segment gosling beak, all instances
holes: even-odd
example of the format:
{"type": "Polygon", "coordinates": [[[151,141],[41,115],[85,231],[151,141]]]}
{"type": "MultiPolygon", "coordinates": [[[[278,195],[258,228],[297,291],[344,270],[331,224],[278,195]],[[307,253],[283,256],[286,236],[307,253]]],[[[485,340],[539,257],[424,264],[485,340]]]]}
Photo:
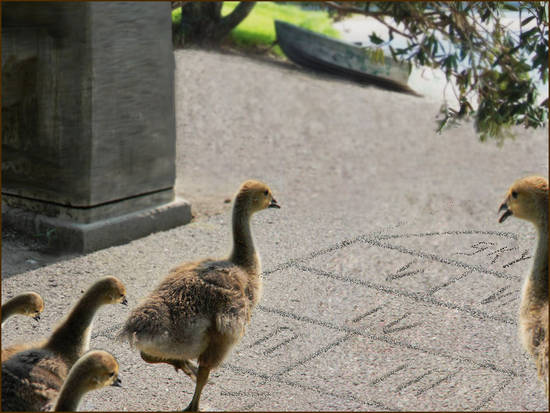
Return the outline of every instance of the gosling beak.
{"type": "Polygon", "coordinates": [[[501,223],[505,221],[510,215],[513,215],[512,211],[509,209],[505,201],[500,207],[498,213],[499,211],[499,213],[504,211],[504,214],[500,217],[498,222],[501,223]]]}
{"type": "Polygon", "coordinates": [[[280,206],[274,198],[272,198],[271,202],[268,206],[268,208],[280,208],[280,206]]]}
{"type": "Polygon", "coordinates": [[[41,320],[40,319],[40,314],[37,314],[33,316],[33,319],[37,321],[41,320]]]}
{"type": "Polygon", "coordinates": [[[122,387],[121,382],[121,380],[118,376],[113,382],[111,385],[111,386],[116,387],[122,387]]]}
{"type": "Polygon", "coordinates": [[[128,305],[128,302],[126,297],[125,295],[121,301],[121,305],[122,304],[126,306],[128,305]]]}

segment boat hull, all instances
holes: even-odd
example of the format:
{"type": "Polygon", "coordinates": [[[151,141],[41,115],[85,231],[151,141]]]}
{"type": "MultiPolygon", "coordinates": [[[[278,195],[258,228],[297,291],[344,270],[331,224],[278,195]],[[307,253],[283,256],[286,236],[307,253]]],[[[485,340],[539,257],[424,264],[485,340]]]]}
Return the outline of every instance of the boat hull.
{"type": "Polygon", "coordinates": [[[294,62],[300,65],[314,70],[332,74],[366,84],[374,84],[389,89],[418,95],[407,84],[409,74],[408,67],[404,64],[400,64],[385,55],[384,62],[374,62],[369,58],[366,49],[301,28],[282,21],[275,21],[275,25],[278,43],[287,57],[294,62]]]}

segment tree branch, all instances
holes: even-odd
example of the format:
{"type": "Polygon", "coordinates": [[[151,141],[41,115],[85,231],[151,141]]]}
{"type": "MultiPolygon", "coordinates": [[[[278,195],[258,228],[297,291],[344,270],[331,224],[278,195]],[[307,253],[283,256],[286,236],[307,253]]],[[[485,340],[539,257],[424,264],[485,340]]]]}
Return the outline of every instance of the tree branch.
{"type": "MultiPolygon", "coordinates": [[[[256,3],[255,1],[241,1],[236,7],[228,16],[222,17],[218,24],[216,28],[215,38],[222,38],[225,36],[246,17],[247,17],[251,10],[252,10],[256,3]]],[[[220,11],[221,9],[221,1],[220,4],[220,11]]]]}

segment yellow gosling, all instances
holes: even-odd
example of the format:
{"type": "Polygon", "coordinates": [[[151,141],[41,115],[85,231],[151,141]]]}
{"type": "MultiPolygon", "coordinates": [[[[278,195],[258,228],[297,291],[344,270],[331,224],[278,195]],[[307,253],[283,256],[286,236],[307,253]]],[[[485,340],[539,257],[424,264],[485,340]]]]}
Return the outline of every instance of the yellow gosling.
{"type": "Polygon", "coordinates": [[[72,367],[61,389],[54,408],[55,411],[77,411],[81,398],[88,392],[100,389],[106,386],[112,386],[121,387],[121,381],[118,376],[119,369],[118,364],[114,357],[108,352],[100,350],[94,350],[83,355],[72,367]]]}
{"type": "Polygon", "coordinates": [[[1,322],[2,324],[9,318],[14,315],[19,314],[34,318],[36,320],[40,320],[40,314],[44,308],[44,303],[42,297],[38,294],[34,292],[29,292],[20,294],[9,300],[1,306],[1,322]]]}
{"type": "Polygon", "coordinates": [[[534,358],[540,379],[544,384],[546,393],[548,396],[548,333],[548,313],[549,309],[548,278],[548,182],[545,178],[537,176],[530,176],[516,181],[509,189],[499,211],[503,213],[498,222],[502,222],[510,216],[526,220],[532,223],[537,231],[537,242],[534,253],[533,265],[523,284],[519,316],[519,330],[521,342],[529,354],[534,358]]]}

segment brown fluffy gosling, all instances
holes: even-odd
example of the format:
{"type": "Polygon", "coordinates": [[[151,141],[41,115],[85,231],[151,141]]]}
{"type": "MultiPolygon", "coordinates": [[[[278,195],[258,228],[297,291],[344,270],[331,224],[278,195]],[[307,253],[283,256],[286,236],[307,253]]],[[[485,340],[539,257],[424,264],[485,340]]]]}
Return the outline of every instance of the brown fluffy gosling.
{"type": "Polygon", "coordinates": [[[126,304],[125,289],[122,283],[116,277],[105,277],[97,281],[89,288],[72,309],[66,318],[61,322],[48,339],[41,343],[31,346],[27,346],[2,363],[2,406],[3,410],[20,411],[38,411],[42,410],[57,397],[60,389],[72,365],[88,350],[91,329],[93,318],[96,312],[102,305],[119,303],[126,304]]]}
{"type": "Polygon", "coordinates": [[[121,387],[121,381],[118,377],[119,366],[116,360],[110,353],[100,350],[94,350],[83,355],[72,367],[61,389],[54,408],[55,411],[76,411],[81,399],[85,393],[102,388],[106,386],[112,386],[121,387]]]}
{"type": "Polygon", "coordinates": [[[202,388],[206,384],[211,369],[218,367],[230,350],[244,335],[246,324],[250,321],[251,313],[261,296],[261,265],[259,256],[255,249],[250,227],[251,216],[256,212],[268,208],[279,208],[269,187],[262,182],[250,180],[242,184],[236,196],[232,215],[233,249],[229,257],[223,260],[206,259],[183,264],[171,271],[154,291],[131,313],[120,335],[140,350],[141,358],[150,363],[166,363],[182,370],[197,382],[192,400],[186,410],[198,411],[202,388]],[[191,362],[193,358],[198,360],[198,368],[191,362]]]}
{"type": "Polygon", "coordinates": [[[530,176],[516,181],[509,189],[499,211],[504,213],[498,221],[502,222],[511,215],[531,222],[537,230],[537,240],[532,267],[523,285],[519,315],[520,335],[523,346],[534,358],[540,378],[544,384],[546,393],[548,396],[548,364],[549,348],[548,313],[549,309],[548,262],[548,182],[544,177],[530,176]]]}
{"type": "Polygon", "coordinates": [[[1,322],[2,324],[9,318],[14,315],[19,314],[34,318],[36,320],[40,320],[40,314],[44,308],[44,302],[40,295],[34,292],[30,292],[26,293],[23,293],[16,296],[1,305],[1,322]]]}

